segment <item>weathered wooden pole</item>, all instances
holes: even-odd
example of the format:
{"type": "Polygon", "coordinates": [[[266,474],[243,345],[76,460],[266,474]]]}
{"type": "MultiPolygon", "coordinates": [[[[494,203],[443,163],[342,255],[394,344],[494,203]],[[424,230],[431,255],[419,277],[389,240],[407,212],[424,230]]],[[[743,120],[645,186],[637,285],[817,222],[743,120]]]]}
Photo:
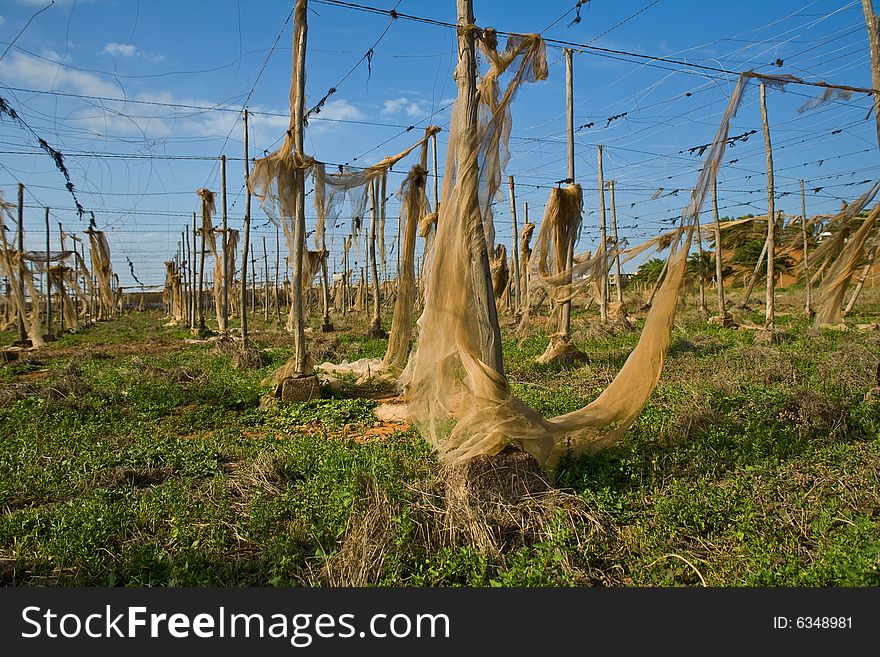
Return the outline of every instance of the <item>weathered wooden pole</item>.
{"type": "MultiPolygon", "coordinates": [[[[303,169],[297,168],[294,173],[294,189],[299,190],[296,197],[296,203],[293,232],[292,274],[291,281],[291,314],[292,326],[288,326],[294,337],[294,360],[296,373],[300,375],[308,375],[302,291],[303,287],[303,259],[305,247],[305,177],[303,169]]],[[[308,26],[307,15],[307,0],[296,0],[294,12],[295,22],[294,35],[299,34],[299,42],[294,44],[296,87],[293,91],[294,100],[293,109],[294,148],[297,157],[300,161],[304,155],[304,128],[305,108],[306,50],[308,26]],[[297,25],[302,26],[298,31],[297,25]]]]}
{"type": "Polygon", "coordinates": [[[255,254],[256,248],[254,248],[251,253],[252,288],[251,299],[251,311],[255,318],[256,317],[257,311],[257,271],[255,261],[255,254]]]}
{"type": "MultiPolygon", "coordinates": [[[[874,12],[872,0],[862,0],[862,5],[868,33],[873,88],[880,91],[880,21],[874,12]]],[[[880,93],[875,91],[874,96],[874,110],[878,140],[878,146],[880,146],[880,93]]]]}
{"type": "Polygon", "coordinates": [[[262,241],[264,252],[264,270],[263,274],[264,290],[264,302],[263,306],[264,314],[264,321],[268,324],[270,317],[270,307],[269,284],[268,256],[267,251],[266,237],[262,236],[262,241]]]}
{"type": "Polygon", "coordinates": [[[775,326],[775,272],[774,268],[775,244],[775,232],[776,218],[774,196],[774,184],[772,150],[766,105],[766,88],[764,82],[760,86],[760,105],[762,118],[767,167],[768,222],[767,243],[767,272],[766,295],[766,315],[765,328],[772,331],[775,326]]]}
{"type": "Polygon", "coordinates": [[[616,293],[616,299],[618,303],[623,304],[622,282],[619,247],[618,231],[616,217],[615,181],[609,181],[611,200],[612,233],[615,251],[615,271],[616,293]]]}
{"type": "MultiPolygon", "coordinates": [[[[695,212],[694,216],[696,237],[697,237],[698,271],[697,272],[699,280],[699,311],[702,313],[708,313],[705,298],[705,276],[703,256],[701,231],[699,219],[699,212],[695,212]]],[[[693,201],[695,193],[693,189],[691,195],[693,201]]]]}
{"type": "Polygon", "coordinates": [[[49,273],[49,269],[51,264],[50,255],[50,207],[45,207],[45,234],[46,238],[45,242],[46,246],[45,261],[45,275],[46,313],[46,331],[48,335],[52,335],[52,317],[51,284],[49,273]]]}
{"type": "Polygon", "coordinates": [[[369,232],[369,249],[370,271],[372,279],[373,299],[370,335],[377,338],[382,334],[380,308],[380,292],[376,254],[377,225],[379,217],[379,183],[378,179],[373,179],[370,183],[370,188],[371,218],[369,232]]]}
{"type": "Polygon", "coordinates": [[[804,181],[800,179],[800,186],[802,205],[802,228],[803,250],[803,263],[805,279],[805,288],[806,296],[804,312],[808,317],[812,315],[811,300],[811,285],[808,258],[808,244],[807,219],[805,207],[805,202],[804,181]]]}
{"type": "MultiPolygon", "coordinates": [[[[64,300],[64,282],[63,271],[59,280],[61,292],[59,299],[59,320],[60,332],[64,332],[66,320],[69,324],[73,318],[66,318],[65,316],[63,298],[64,300]]],[[[58,222],[60,251],[65,252],[65,236],[61,222],[58,222]]]]}
{"type": "MultiPolygon", "coordinates": [[[[24,184],[19,182],[18,187],[17,228],[17,248],[19,256],[19,279],[18,284],[22,301],[25,297],[25,287],[23,275],[24,261],[21,256],[24,252],[24,184]]],[[[27,339],[27,334],[25,329],[26,321],[26,317],[22,314],[26,309],[22,307],[22,312],[19,312],[18,323],[18,335],[20,343],[24,343],[27,339]]]]}
{"type": "Polygon", "coordinates": [[[719,317],[723,326],[727,317],[724,291],[723,268],[723,257],[720,222],[717,199],[717,179],[713,178],[713,194],[712,198],[715,241],[715,249],[714,253],[717,297],[719,317]]]}
{"type": "Polygon", "coordinates": [[[600,294],[599,304],[600,308],[600,317],[603,322],[607,320],[608,301],[607,288],[607,256],[606,247],[607,243],[606,214],[604,190],[603,167],[603,147],[598,145],[598,184],[600,195],[600,243],[597,255],[601,255],[602,261],[600,264],[600,280],[599,282],[600,294]]]}
{"type": "MultiPolygon", "coordinates": [[[[567,175],[570,185],[575,184],[574,135],[573,98],[573,70],[572,49],[565,48],[564,53],[566,68],[566,122],[567,144],[567,175]]],[[[566,246],[564,283],[569,291],[572,280],[573,253],[575,237],[574,232],[569,232],[570,243],[566,246]]],[[[570,336],[572,299],[570,298],[562,304],[559,330],[564,340],[570,336]]]]}
{"type": "Polygon", "coordinates": [[[192,282],[191,297],[189,301],[192,309],[191,314],[190,329],[198,329],[198,309],[199,301],[197,285],[198,271],[196,264],[197,228],[196,212],[193,212],[192,219],[192,229],[191,238],[192,236],[191,260],[190,264],[192,273],[192,282]]]}
{"type": "Polygon", "coordinates": [[[486,333],[480,336],[479,352],[482,361],[500,374],[504,372],[501,338],[493,289],[489,259],[489,246],[486,241],[478,197],[480,177],[478,158],[478,105],[476,79],[475,27],[472,0],[457,0],[458,38],[458,48],[459,58],[455,73],[458,92],[458,107],[457,114],[461,127],[457,147],[457,175],[459,179],[460,208],[466,218],[469,238],[472,286],[475,296],[476,308],[486,311],[486,333]]]}
{"type": "Polygon", "coordinates": [[[220,253],[222,258],[221,269],[221,292],[220,301],[221,305],[220,312],[218,316],[221,323],[219,327],[219,331],[222,335],[228,332],[228,286],[229,276],[227,271],[229,258],[227,253],[228,243],[227,235],[228,229],[227,200],[226,165],[226,156],[222,154],[220,158],[221,166],[221,186],[222,220],[221,234],[222,246],[220,253]]]}
{"type": "Polygon", "coordinates": [[[242,256],[240,280],[240,311],[243,348],[247,349],[249,345],[248,320],[247,287],[248,276],[247,272],[250,243],[251,217],[251,192],[249,182],[250,167],[249,162],[249,137],[248,120],[249,114],[246,108],[243,113],[244,145],[244,176],[246,200],[245,205],[242,256]]]}
{"type": "Polygon", "coordinates": [[[200,250],[199,273],[198,289],[197,293],[198,299],[198,328],[201,333],[206,330],[203,295],[204,283],[204,270],[206,250],[206,246],[205,241],[207,237],[204,225],[205,223],[204,218],[207,212],[207,209],[203,200],[203,217],[202,228],[199,230],[200,234],[200,250]]]}
{"type": "Polygon", "coordinates": [[[511,277],[511,290],[515,291],[515,295],[510,296],[517,301],[513,306],[515,312],[522,302],[522,291],[520,283],[520,265],[517,215],[516,210],[515,188],[514,177],[509,174],[508,179],[511,212],[512,228],[512,243],[513,273],[511,277]]]}
{"type": "Polygon", "coordinates": [[[275,242],[276,250],[274,280],[274,306],[276,318],[276,323],[280,324],[281,320],[279,290],[280,255],[280,230],[278,226],[276,226],[276,238],[275,242]]]}
{"type": "MultiPolygon", "coordinates": [[[[522,312],[529,312],[530,308],[529,278],[530,250],[527,243],[523,239],[523,243],[519,245],[519,249],[521,258],[521,270],[520,274],[521,278],[520,290],[522,291],[522,297],[520,301],[520,308],[522,312]]],[[[523,231],[526,232],[526,227],[529,223],[529,209],[528,202],[524,202],[524,210],[523,219],[524,217],[523,231]]]]}

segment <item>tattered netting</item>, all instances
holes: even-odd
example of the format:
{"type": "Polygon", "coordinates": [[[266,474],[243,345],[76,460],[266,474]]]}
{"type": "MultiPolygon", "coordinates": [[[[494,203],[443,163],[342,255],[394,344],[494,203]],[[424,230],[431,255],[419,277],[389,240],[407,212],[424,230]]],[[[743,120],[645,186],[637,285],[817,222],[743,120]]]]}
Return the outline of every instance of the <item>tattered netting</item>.
{"type": "MultiPolygon", "coordinates": [[[[578,453],[618,442],[637,416],[659,380],[666,354],[696,217],[715,178],[726,148],[730,124],[739,106],[748,76],[740,77],[700,173],[690,205],[683,211],[682,225],[669,241],[668,270],[646,319],[639,342],[614,380],[594,402],[575,412],[547,420],[510,393],[505,377],[482,360],[486,340],[492,336],[487,309],[479,307],[472,274],[473,226],[470,172],[459,167],[477,152],[481,184],[480,199],[497,193],[496,176],[481,173],[494,171],[503,137],[509,130],[507,106],[480,99],[495,111],[483,112],[477,135],[467,131],[459,99],[455,104],[434,248],[445,256],[436,260],[430,272],[424,312],[418,322],[420,335],[407,372],[411,416],[447,463],[459,461],[480,454],[496,454],[511,444],[533,455],[543,464],[552,465],[568,450],[578,453]]],[[[534,266],[541,267],[550,283],[565,283],[571,272],[560,270],[569,231],[579,222],[580,190],[555,192],[557,224],[546,226],[546,234],[534,266]]],[[[543,59],[543,43],[535,36],[531,46],[504,64],[528,68],[527,61],[539,51],[543,59]]],[[[526,76],[517,76],[503,96],[508,103],[526,76]]],[[[571,297],[571,291],[563,288],[558,297],[571,297]]],[[[488,229],[492,217],[479,217],[488,229]]]]}

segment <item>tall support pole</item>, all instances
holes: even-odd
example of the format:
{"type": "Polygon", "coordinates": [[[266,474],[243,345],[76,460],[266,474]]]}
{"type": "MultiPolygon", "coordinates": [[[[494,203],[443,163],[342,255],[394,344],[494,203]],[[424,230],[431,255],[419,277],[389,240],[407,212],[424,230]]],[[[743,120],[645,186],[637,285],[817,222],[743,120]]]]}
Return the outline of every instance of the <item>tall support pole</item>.
{"type": "Polygon", "coordinates": [[[718,209],[717,196],[717,179],[713,179],[713,193],[712,200],[715,242],[715,249],[714,253],[717,297],[719,317],[723,326],[727,316],[726,311],[726,305],[724,293],[723,266],[723,255],[721,237],[720,221],[718,209]]]}
{"type": "Polygon", "coordinates": [[[616,299],[618,303],[623,304],[622,280],[619,250],[619,243],[616,216],[615,180],[609,181],[611,200],[612,233],[615,251],[615,267],[616,299]]]}
{"type": "Polygon", "coordinates": [[[280,255],[280,228],[276,226],[275,254],[276,254],[275,262],[274,283],[274,307],[276,318],[276,323],[280,324],[281,318],[280,310],[279,287],[280,255]]]}
{"type": "Polygon", "coordinates": [[[257,314],[257,271],[255,261],[255,253],[256,249],[254,248],[251,253],[252,288],[251,299],[251,311],[255,318],[257,314]]]}
{"type": "Polygon", "coordinates": [[[198,314],[198,331],[203,332],[206,330],[204,306],[204,297],[203,293],[204,287],[204,270],[206,251],[206,246],[205,241],[207,236],[203,226],[200,230],[200,248],[199,275],[197,296],[198,314]]]}
{"type": "Polygon", "coordinates": [[[767,244],[767,271],[766,294],[766,316],[765,327],[772,332],[775,324],[775,273],[774,268],[776,216],[774,198],[774,185],[772,151],[766,105],[766,88],[763,82],[760,87],[760,105],[762,118],[767,168],[768,221],[767,244]]]}
{"type": "MultiPolygon", "coordinates": [[[[302,291],[303,287],[303,256],[305,248],[305,207],[304,170],[297,168],[294,173],[294,189],[298,190],[294,219],[292,264],[291,297],[292,311],[290,316],[293,324],[287,328],[293,332],[294,340],[294,360],[296,374],[306,375],[307,361],[302,291]]],[[[296,0],[294,12],[295,21],[294,38],[299,34],[299,43],[295,43],[293,50],[296,59],[294,63],[296,86],[293,91],[294,97],[293,111],[294,149],[299,158],[303,158],[304,148],[305,85],[306,70],[307,16],[307,0],[296,0]],[[301,24],[301,30],[296,29],[301,24]]]]}
{"type": "Polygon", "coordinates": [[[477,150],[474,146],[478,138],[475,36],[473,6],[473,0],[457,0],[458,38],[458,48],[459,58],[455,73],[458,92],[458,116],[461,123],[462,131],[459,136],[457,158],[457,172],[459,183],[461,209],[467,219],[471,268],[471,275],[476,307],[487,314],[487,332],[480,336],[479,352],[482,361],[503,376],[502,344],[489,263],[489,246],[486,241],[478,198],[480,176],[477,150]]]}
{"type": "Polygon", "coordinates": [[[222,248],[220,251],[222,259],[221,268],[221,307],[219,316],[222,324],[219,328],[220,334],[228,333],[228,285],[229,277],[227,269],[229,260],[227,252],[228,244],[227,234],[228,230],[227,199],[226,168],[226,156],[222,154],[220,158],[221,164],[221,191],[222,213],[222,225],[221,232],[222,248]]]}
{"type": "MultiPolygon", "coordinates": [[[[62,251],[66,251],[67,242],[64,239],[64,230],[59,220],[58,225],[58,243],[60,246],[62,251]]],[[[64,308],[63,305],[59,314],[61,316],[61,320],[59,324],[61,327],[61,331],[64,332],[64,308]]],[[[73,307],[76,312],[76,288],[74,288],[73,307]]],[[[62,275],[61,281],[62,289],[64,285],[64,278],[62,275]]],[[[76,315],[75,311],[74,315],[76,315]]]]}
{"type": "Polygon", "coordinates": [[[811,285],[808,258],[808,246],[807,219],[805,207],[805,200],[804,181],[800,179],[800,186],[802,206],[802,220],[801,224],[802,228],[803,252],[803,264],[805,279],[805,286],[806,296],[804,312],[808,317],[812,315],[811,285]]]}
{"type": "Polygon", "coordinates": [[[46,238],[45,242],[46,246],[45,261],[45,279],[46,309],[46,333],[52,335],[52,304],[51,283],[49,273],[49,268],[51,263],[50,256],[50,207],[45,207],[45,234],[46,238]]]}
{"type": "Polygon", "coordinates": [[[191,297],[189,302],[191,305],[191,315],[190,328],[195,330],[198,326],[198,293],[197,286],[198,272],[196,264],[197,227],[196,213],[193,211],[192,219],[191,246],[191,260],[190,264],[192,273],[191,297]]]}
{"type": "MultiPolygon", "coordinates": [[[[526,249],[527,245],[524,243],[519,245],[521,260],[521,279],[520,288],[522,295],[520,307],[523,313],[530,313],[529,269],[530,259],[530,249],[526,249]]],[[[524,226],[524,232],[526,226],[529,222],[529,207],[528,202],[524,202],[523,214],[524,226]]]]}
{"type": "MultiPolygon", "coordinates": [[[[699,280],[699,311],[702,313],[707,313],[705,297],[705,274],[703,257],[702,240],[701,230],[699,220],[699,212],[695,212],[694,220],[695,222],[695,229],[697,240],[697,246],[698,264],[697,273],[699,280]]],[[[694,198],[694,189],[691,193],[692,201],[694,198]]]]}
{"type": "Polygon", "coordinates": [[[245,207],[241,271],[240,278],[240,307],[242,342],[245,349],[249,347],[247,288],[248,276],[247,272],[250,243],[251,217],[251,192],[249,184],[249,175],[250,171],[249,160],[249,137],[248,120],[249,114],[246,108],[243,114],[244,144],[244,177],[246,198],[245,207]]]}
{"type": "MultiPolygon", "coordinates": [[[[567,48],[564,51],[566,66],[566,121],[567,143],[567,176],[571,185],[575,184],[574,135],[573,98],[573,69],[572,50],[567,48]]],[[[564,339],[570,336],[572,299],[568,299],[562,304],[559,331],[564,339]]],[[[565,267],[566,273],[564,279],[565,285],[570,285],[572,278],[572,271],[575,234],[569,234],[570,244],[567,245],[565,267]]]]}
{"type": "Polygon", "coordinates": [[[508,179],[510,200],[512,227],[512,242],[513,274],[511,277],[511,287],[515,292],[516,303],[514,305],[514,311],[518,310],[518,307],[522,305],[522,291],[520,281],[520,265],[517,215],[516,210],[515,188],[514,177],[509,174],[508,179]]]}
{"type": "Polygon", "coordinates": [[[602,254],[603,261],[600,265],[600,280],[599,282],[600,294],[599,304],[600,308],[600,317],[603,322],[607,320],[608,300],[606,276],[607,278],[607,256],[606,251],[607,239],[606,216],[603,169],[603,147],[598,145],[598,184],[600,195],[600,243],[598,253],[602,254]]]}
{"type": "MultiPolygon", "coordinates": [[[[190,298],[191,300],[192,272],[189,265],[191,256],[190,252],[189,235],[188,227],[184,227],[182,234],[183,262],[184,274],[184,286],[182,292],[183,297],[181,301],[184,309],[184,320],[186,326],[190,326],[192,320],[190,298]]],[[[140,293],[143,294],[143,288],[140,293]]]]}
{"type": "Polygon", "coordinates": [[[435,131],[431,136],[432,151],[433,169],[432,173],[433,179],[433,186],[434,212],[439,214],[439,181],[438,168],[437,145],[437,134],[435,131]]]}
{"type": "MultiPolygon", "coordinates": [[[[18,189],[17,228],[17,247],[19,255],[23,254],[24,250],[24,185],[19,182],[18,189]]],[[[27,339],[27,334],[25,329],[26,317],[19,312],[18,323],[18,335],[20,343],[24,343],[27,339]]],[[[19,267],[20,273],[18,282],[20,290],[21,298],[24,299],[25,289],[24,280],[21,274],[25,265],[23,258],[19,257],[19,267]]]]}
{"type": "Polygon", "coordinates": [[[370,182],[370,188],[371,218],[369,232],[369,249],[370,271],[372,279],[373,297],[372,313],[370,331],[371,336],[378,337],[382,332],[380,310],[380,292],[376,254],[377,225],[379,218],[379,182],[377,178],[370,182]]]}
{"type": "MultiPolygon", "coordinates": [[[[874,12],[872,0],[862,0],[863,13],[864,13],[869,40],[870,57],[873,88],[876,90],[880,89],[880,21],[874,12]]],[[[880,147],[880,93],[874,92],[874,112],[877,129],[878,143],[880,147]]]]}
{"type": "Polygon", "coordinates": [[[270,320],[270,306],[269,285],[268,262],[266,239],[264,235],[262,239],[264,254],[264,321],[268,324],[270,320]]]}
{"type": "MultiPolygon", "coordinates": [[[[73,324],[73,318],[66,318],[64,312],[64,305],[63,301],[64,295],[63,293],[64,285],[63,273],[60,279],[61,290],[61,294],[59,298],[59,320],[60,332],[63,333],[65,328],[65,322],[73,324]]],[[[65,236],[61,222],[58,222],[59,240],[60,249],[62,252],[66,250],[65,236]]]]}

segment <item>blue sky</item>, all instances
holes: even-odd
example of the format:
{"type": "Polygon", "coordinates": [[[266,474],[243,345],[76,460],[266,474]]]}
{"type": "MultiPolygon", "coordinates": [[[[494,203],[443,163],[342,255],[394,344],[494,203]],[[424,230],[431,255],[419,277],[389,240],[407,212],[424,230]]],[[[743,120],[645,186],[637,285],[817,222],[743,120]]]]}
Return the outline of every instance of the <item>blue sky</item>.
{"type": "MultiPolygon", "coordinates": [[[[240,111],[247,96],[252,115],[251,157],[275,147],[287,126],[291,47],[290,2],[227,0],[181,2],[120,0],[60,0],[36,17],[0,60],[0,93],[49,144],[63,153],[81,201],[107,233],[122,285],[132,285],[126,257],[142,282],[158,284],[197,203],[196,188],[219,189],[218,155],[228,156],[230,226],[241,227],[243,212],[243,147],[240,111]]],[[[549,0],[540,3],[474,0],[477,24],[514,32],[541,32],[548,38],[670,58],[735,71],[750,69],[870,88],[867,38],[860,2],[822,0],[726,3],[691,0],[592,1],[580,7],[580,22],[574,22],[576,0],[549,0]]],[[[711,141],[736,78],[670,64],[617,59],[588,52],[574,53],[575,127],[585,126],[576,132],[576,176],[585,189],[585,219],[580,248],[595,246],[597,227],[596,145],[604,145],[605,179],[615,179],[620,234],[635,243],[668,227],[686,201],[702,160],[687,149],[711,141]]],[[[448,28],[398,19],[343,8],[312,1],[309,19],[307,98],[311,107],[332,85],[339,88],[307,130],[306,149],[323,162],[367,165],[414,142],[426,124],[447,125],[454,93],[455,34],[448,28]],[[387,28],[368,65],[364,60],[342,84],[337,84],[387,28]]],[[[806,179],[808,213],[830,210],[859,195],[878,174],[876,127],[865,94],[803,112],[797,110],[820,90],[813,87],[791,86],[768,94],[779,210],[799,214],[798,179],[806,179]]],[[[549,79],[523,88],[514,105],[509,173],[515,175],[522,222],[522,203],[529,202],[531,221],[539,221],[549,187],[565,176],[564,67],[561,48],[548,46],[549,79]]],[[[0,190],[13,202],[19,180],[27,185],[26,231],[32,249],[42,246],[43,205],[70,231],[84,230],[60,175],[26,130],[4,118],[0,123],[0,190]]],[[[751,87],[730,133],[759,132],[728,150],[718,185],[722,215],[766,212],[765,163],[756,85],[751,87]]],[[[48,3],[31,0],[4,0],[0,5],[0,54],[32,15],[48,3]]],[[[454,23],[454,0],[401,0],[396,7],[402,13],[454,23]]],[[[254,220],[258,258],[266,235],[273,261],[274,228],[255,204],[254,220]]],[[[498,242],[510,242],[509,205],[501,201],[496,215],[498,242]]],[[[335,256],[348,231],[347,221],[328,236],[335,256]]],[[[396,232],[397,202],[388,208],[388,241],[396,232]]],[[[409,166],[405,160],[390,177],[389,188],[396,188],[409,166]]],[[[391,9],[397,0],[368,0],[364,4],[391,9]]],[[[448,135],[439,133],[441,164],[448,135]]]]}

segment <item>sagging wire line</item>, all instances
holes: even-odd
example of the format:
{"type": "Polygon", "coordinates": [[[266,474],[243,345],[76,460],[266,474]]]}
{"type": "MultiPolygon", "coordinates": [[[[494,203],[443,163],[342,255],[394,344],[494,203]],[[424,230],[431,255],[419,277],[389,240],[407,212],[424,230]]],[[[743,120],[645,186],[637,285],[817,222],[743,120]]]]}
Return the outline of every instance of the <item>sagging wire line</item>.
{"type": "MultiPolygon", "coordinates": [[[[614,59],[628,57],[651,62],[661,62],[687,68],[738,77],[744,74],[771,82],[778,81],[779,76],[769,76],[752,71],[737,71],[655,55],[602,47],[560,39],[544,38],[545,44],[557,47],[570,48],[583,52],[591,52],[614,59]]],[[[792,76],[787,76],[787,83],[871,94],[880,93],[880,90],[844,85],[835,85],[823,81],[811,82],[792,76]]],[[[312,0],[315,2],[365,12],[390,15],[390,10],[339,0],[312,0]]],[[[396,12],[396,18],[457,30],[457,24],[396,12]]],[[[495,29],[496,34],[507,36],[525,36],[521,33],[495,29]]]]}
{"type": "Polygon", "coordinates": [[[126,255],[126,260],[128,264],[130,271],[132,277],[135,282],[142,286],[144,285],[137,277],[134,269],[134,265],[129,256],[126,255]]]}
{"type": "Polygon", "coordinates": [[[313,114],[319,114],[324,105],[331,96],[336,93],[338,88],[357,69],[364,60],[367,60],[368,74],[368,81],[372,71],[372,59],[375,49],[383,39],[396,20],[397,16],[396,10],[399,6],[402,0],[397,0],[397,2],[389,14],[390,18],[388,24],[374,43],[336,84],[330,87],[323,97],[310,109],[306,112],[303,118],[303,124],[307,126],[309,117],[313,114]]]}
{"type": "Polygon", "coordinates": [[[2,61],[8,52],[15,44],[35,18],[47,10],[55,4],[55,0],[51,0],[49,4],[32,15],[16,35],[11,42],[9,42],[6,48],[0,56],[0,61],[2,61]]]}
{"type": "Polygon", "coordinates": [[[12,120],[28,130],[34,137],[43,151],[51,157],[56,168],[62,174],[66,181],[65,187],[73,198],[80,220],[84,216],[85,210],[76,195],[75,188],[68,170],[65,163],[63,154],[49,145],[48,142],[35,132],[31,127],[9,103],[0,95],[0,115],[6,115],[12,120]]]}

